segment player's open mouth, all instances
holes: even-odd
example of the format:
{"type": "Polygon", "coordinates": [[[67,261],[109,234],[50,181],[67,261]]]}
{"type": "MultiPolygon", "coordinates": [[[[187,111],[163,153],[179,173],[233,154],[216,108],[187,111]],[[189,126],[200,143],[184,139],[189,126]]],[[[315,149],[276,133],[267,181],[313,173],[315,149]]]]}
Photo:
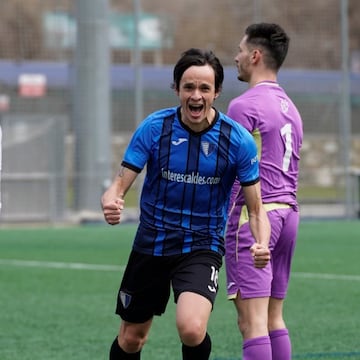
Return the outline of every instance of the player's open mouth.
{"type": "Polygon", "coordinates": [[[198,114],[201,113],[202,109],[203,111],[204,106],[202,105],[189,105],[189,107],[190,111],[194,114],[198,114]]]}

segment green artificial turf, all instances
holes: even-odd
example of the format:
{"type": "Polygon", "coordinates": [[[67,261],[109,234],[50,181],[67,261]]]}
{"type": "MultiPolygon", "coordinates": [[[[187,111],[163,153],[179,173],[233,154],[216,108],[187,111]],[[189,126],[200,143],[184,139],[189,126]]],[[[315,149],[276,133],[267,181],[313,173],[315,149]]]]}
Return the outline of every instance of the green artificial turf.
{"type": "MultiPolygon", "coordinates": [[[[0,360],[64,360],[92,360],[108,359],[108,350],[118,330],[119,320],[114,311],[118,287],[131,245],[135,229],[134,224],[123,224],[113,227],[105,225],[66,228],[40,228],[0,229],[0,360]]],[[[300,227],[288,297],[285,303],[285,316],[292,340],[294,359],[360,359],[360,318],[359,313],[360,283],[360,221],[303,221],[300,227]]],[[[232,303],[226,300],[224,270],[220,275],[220,289],[209,325],[209,330],[213,343],[212,360],[241,360],[241,338],[237,329],[235,311],[232,303]]],[[[175,326],[175,308],[171,298],[165,316],[155,318],[148,341],[141,356],[145,360],[164,360],[181,359],[181,350],[175,326]]]]}

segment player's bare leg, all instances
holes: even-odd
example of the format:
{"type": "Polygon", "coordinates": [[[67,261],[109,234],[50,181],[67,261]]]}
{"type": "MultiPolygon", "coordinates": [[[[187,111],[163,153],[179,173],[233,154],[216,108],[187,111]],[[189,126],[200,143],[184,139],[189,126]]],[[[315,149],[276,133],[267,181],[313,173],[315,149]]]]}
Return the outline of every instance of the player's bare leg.
{"type": "Polygon", "coordinates": [[[241,299],[240,292],[234,301],[238,314],[238,323],[239,329],[243,337],[243,360],[270,360],[272,359],[270,339],[268,333],[268,325],[267,321],[269,298],[267,297],[247,299],[241,299]]]}
{"type": "Polygon", "coordinates": [[[185,292],[180,295],[177,303],[176,316],[176,323],[180,338],[183,344],[182,351],[184,360],[208,360],[211,352],[211,340],[207,332],[207,326],[212,307],[211,302],[204,297],[198,294],[190,292],[185,292]]]}
{"type": "Polygon", "coordinates": [[[288,331],[285,323],[283,319],[283,299],[270,298],[269,304],[268,323],[269,332],[272,348],[272,356],[273,360],[291,360],[291,343],[288,331]]]}

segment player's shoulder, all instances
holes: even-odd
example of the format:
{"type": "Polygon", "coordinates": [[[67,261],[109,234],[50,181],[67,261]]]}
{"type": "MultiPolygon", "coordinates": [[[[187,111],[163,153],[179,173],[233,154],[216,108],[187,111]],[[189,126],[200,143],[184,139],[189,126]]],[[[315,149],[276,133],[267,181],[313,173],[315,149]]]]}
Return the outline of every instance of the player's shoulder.
{"type": "Polygon", "coordinates": [[[162,126],[164,120],[171,117],[176,116],[177,108],[178,107],[171,107],[167,108],[163,108],[153,112],[146,116],[146,117],[142,122],[140,125],[144,128],[162,126]]]}
{"type": "Polygon", "coordinates": [[[145,120],[148,121],[162,121],[167,118],[173,116],[175,116],[177,111],[177,107],[170,107],[166,108],[160,109],[151,113],[147,116],[145,120]]]}
{"type": "Polygon", "coordinates": [[[219,112],[220,115],[219,116],[221,120],[229,125],[235,133],[242,134],[249,134],[248,130],[242,125],[227,115],[223,113],[219,112]]]}
{"type": "Polygon", "coordinates": [[[228,125],[232,127],[233,126],[237,126],[237,122],[235,121],[226,114],[220,111],[218,111],[218,117],[221,123],[222,122],[227,123],[228,125]]]}
{"type": "Polygon", "coordinates": [[[251,108],[255,107],[259,100],[259,96],[260,96],[258,92],[253,90],[255,88],[252,88],[248,89],[243,93],[236,97],[230,100],[228,109],[235,109],[243,111],[247,110],[251,108]]]}

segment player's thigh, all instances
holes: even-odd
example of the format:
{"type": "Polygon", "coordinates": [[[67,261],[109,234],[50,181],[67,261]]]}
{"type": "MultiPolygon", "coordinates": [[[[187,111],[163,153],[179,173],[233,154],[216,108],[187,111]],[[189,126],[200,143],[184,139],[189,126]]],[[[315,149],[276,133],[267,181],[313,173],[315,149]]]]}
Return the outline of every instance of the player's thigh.
{"type": "Polygon", "coordinates": [[[132,251],[124,274],[118,294],[116,313],[124,320],[131,323],[143,323],[150,319],[155,315],[160,315],[165,311],[170,293],[170,281],[168,263],[161,257],[156,257],[142,254],[132,251]]]}
{"type": "Polygon", "coordinates": [[[176,307],[176,323],[180,334],[184,333],[193,332],[197,332],[203,335],[206,330],[208,321],[211,313],[212,308],[212,304],[209,299],[203,296],[196,293],[190,292],[182,292],[179,297],[176,307]]]}

